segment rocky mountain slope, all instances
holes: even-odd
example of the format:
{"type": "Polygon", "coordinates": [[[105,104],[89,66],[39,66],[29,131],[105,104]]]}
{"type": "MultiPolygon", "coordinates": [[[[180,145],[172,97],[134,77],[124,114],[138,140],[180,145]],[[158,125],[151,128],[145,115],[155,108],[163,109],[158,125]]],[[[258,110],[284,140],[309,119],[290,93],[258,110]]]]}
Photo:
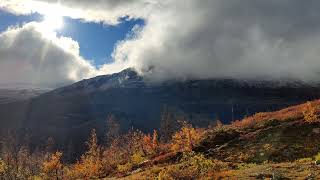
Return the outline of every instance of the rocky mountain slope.
{"type": "Polygon", "coordinates": [[[32,137],[40,141],[52,136],[59,142],[67,143],[71,140],[83,143],[92,128],[97,128],[98,134],[102,135],[107,117],[111,114],[119,121],[123,130],[133,127],[145,131],[149,131],[159,128],[162,111],[170,111],[175,119],[185,119],[198,126],[207,125],[209,121],[219,118],[225,123],[262,111],[271,111],[320,97],[320,86],[315,86],[294,82],[261,82],[226,80],[205,80],[171,81],[153,83],[146,80],[130,68],[115,74],[101,76],[79,82],[41,95],[26,101],[9,103],[4,105],[0,103],[0,115],[3,126],[0,128],[1,132],[11,129],[23,129],[31,133],[32,137]]]}

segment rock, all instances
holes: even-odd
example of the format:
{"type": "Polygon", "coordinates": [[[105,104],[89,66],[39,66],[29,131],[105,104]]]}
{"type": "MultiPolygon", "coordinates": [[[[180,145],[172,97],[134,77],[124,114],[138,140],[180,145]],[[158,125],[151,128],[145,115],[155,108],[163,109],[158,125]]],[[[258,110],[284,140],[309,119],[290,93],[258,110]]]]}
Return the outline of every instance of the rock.
{"type": "Polygon", "coordinates": [[[137,169],[131,172],[131,174],[135,174],[141,172],[143,170],[140,168],[137,169]]]}

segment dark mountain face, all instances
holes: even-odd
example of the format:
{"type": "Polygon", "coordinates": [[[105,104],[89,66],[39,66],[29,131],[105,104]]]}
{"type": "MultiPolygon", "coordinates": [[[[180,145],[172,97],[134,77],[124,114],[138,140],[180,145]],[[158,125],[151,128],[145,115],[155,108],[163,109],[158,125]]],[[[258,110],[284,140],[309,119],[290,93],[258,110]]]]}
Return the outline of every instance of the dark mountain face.
{"type": "Polygon", "coordinates": [[[179,82],[175,81],[165,82],[155,84],[147,82],[133,70],[128,69],[116,74],[101,76],[79,82],[41,95],[30,100],[0,105],[0,115],[4,125],[1,130],[21,128],[27,130],[32,133],[32,137],[44,139],[50,136],[67,144],[71,139],[82,143],[88,136],[91,129],[95,127],[101,135],[105,127],[107,116],[112,114],[120,123],[123,130],[133,127],[146,131],[150,131],[159,127],[162,112],[166,109],[173,113],[176,118],[188,120],[197,125],[204,125],[217,118],[226,123],[261,111],[271,111],[320,97],[320,87],[316,87],[297,83],[263,82],[252,82],[228,80],[198,80],[179,82]]]}

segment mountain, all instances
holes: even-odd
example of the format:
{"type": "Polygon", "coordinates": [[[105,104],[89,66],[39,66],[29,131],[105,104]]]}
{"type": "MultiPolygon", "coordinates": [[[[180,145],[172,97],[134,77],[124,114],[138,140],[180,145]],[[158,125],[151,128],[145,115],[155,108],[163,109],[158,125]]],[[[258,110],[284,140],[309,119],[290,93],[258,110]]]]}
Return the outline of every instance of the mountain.
{"type": "Polygon", "coordinates": [[[47,92],[47,90],[39,89],[12,89],[7,88],[3,89],[0,89],[0,104],[7,104],[19,101],[30,99],[39,95],[43,93],[47,92]]]}
{"type": "Polygon", "coordinates": [[[152,82],[140,76],[133,69],[127,69],[121,72],[110,75],[105,75],[81,81],[74,84],[45,93],[28,100],[4,104],[0,104],[0,116],[3,125],[0,129],[3,133],[9,129],[22,129],[30,133],[34,141],[42,141],[51,136],[60,142],[66,143],[70,141],[83,142],[88,136],[89,132],[94,127],[101,136],[105,128],[107,117],[112,114],[119,122],[124,131],[132,127],[147,131],[159,128],[161,115],[165,111],[170,112],[174,119],[181,119],[188,120],[198,126],[206,125],[211,121],[218,118],[227,123],[261,111],[270,111],[293,105],[320,97],[320,86],[305,84],[299,82],[249,81],[242,81],[226,79],[216,79],[198,80],[178,81],[152,82]]]}

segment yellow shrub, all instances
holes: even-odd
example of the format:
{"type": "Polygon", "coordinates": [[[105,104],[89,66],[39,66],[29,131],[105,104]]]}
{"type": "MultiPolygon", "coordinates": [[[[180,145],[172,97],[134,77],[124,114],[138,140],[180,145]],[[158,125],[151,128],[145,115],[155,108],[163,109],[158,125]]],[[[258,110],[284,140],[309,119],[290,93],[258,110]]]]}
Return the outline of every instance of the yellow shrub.
{"type": "Polygon", "coordinates": [[[133,167],[132,163],[129,162],[123,165],[119,165],[117,166],[118,172],[125,173],[127,173],[131,171],[133,167]]]}
{"type": "Polygon", "coordinates": [[[207,173],[207,172],[215,167],[215,163],[211,160],[206,158],[203,154],[192,152],[187,152],[185,153],[184,153],[182,158],[181,161],[181,162],[185,164],[185,166],[191,167],[195,169],[199,174],[203,174],[207,173]]]}
{"type": "Polygon", "coordinates": [[[8,167],[7,166],[5,162],[1,159],[0,160],[0,175],[4,175],[6,172],[8,167]]]}
{"type": "Polygon", "coordinates": [[[197,144],[199,143],[203,136],[204,132],[204,130],[202,129],[197,129],[192,127],[192,126],[185,123],[182,127],[181,130],[175,133],[172,138],[171,150],[176,151],[174,152],[181,151],[192,151],[193,147],[197,144]]]}
{"type": "Polygon", "coordinates": [[[257,165],[256,163],[241,163],[237,165],[237,169],[241,170],[248,169],[258,166],[257,165]]]}
{"type": "Polygon", "coordinates": [[[103,171],[101,147],[98,144],[96,132],[95,130],[92,130],[91,134],[87,143],[88,149],[86,153],[81,156],[81,159],[68,170],[67,177],[66,179],[80,179],[97,178],[103,175],[103,171]]]}
{"type": "Polygon", "coordinates": [[[159,173],[158,178],[159,179],[192,179],[199,178],[205,176],[206,176],[209,171],[217,171],[223,168],[225,166],[219,161],[214,161],[206,158],[203,154],[192,152],[185,152],[182,157],[180,163],[181,164],[176,165],[168,166],[159,173]]]}
{"type": "Polygon", "coordinates": [[[315,157],[316,162],[317,161],[320,161],[320,153],[318,153],[315,157]]]}
{"type": "Polygon", "coordinates": [[[320,164],[320,153],[318,153],[315,157],[315,164],[318,165],[320,164]]]}
{"type": "Polygon", "coordinates": [[[296,161],[296,162],[301,163],[307,163],[312,162],[312,158],[302,158],[297,160],[296,161]]]}
{"type": "Polygon", "coordinates": [[[137,165],[143,162],[145,159],[141,154],[142,153],[135,153],[131,156],[131,160],[133,164],[133,165],[137,165]]]}
{"type": "Polygon", "coordinates": [[[173,166],[169,166],[162,170],[158,175],[158,179],[161,180],[167,180],[184,179],[195,179],[198,175],[198,174],[194,169],[190,168],[185,168],[181,165],[171,165],[173,166]]]}
{"type": "Polygon", "coordinates": [[[101,176],[102,174],[102,164],[100,160],[93,161],[95,160],[87,158],[81,158],[83,159],[79,162],[78,162],[72,166],[67,171],[66,175],[66,179],[80,179],[97,178],[101,176]]]}
{"type": "Polygon", "coordinates": [[[318,121],[319,118],[316,111],[316,107],[310,102],[309,101],[304,109],[303,113],[305,121],[312,123],[313,122],[318,121]]]}

